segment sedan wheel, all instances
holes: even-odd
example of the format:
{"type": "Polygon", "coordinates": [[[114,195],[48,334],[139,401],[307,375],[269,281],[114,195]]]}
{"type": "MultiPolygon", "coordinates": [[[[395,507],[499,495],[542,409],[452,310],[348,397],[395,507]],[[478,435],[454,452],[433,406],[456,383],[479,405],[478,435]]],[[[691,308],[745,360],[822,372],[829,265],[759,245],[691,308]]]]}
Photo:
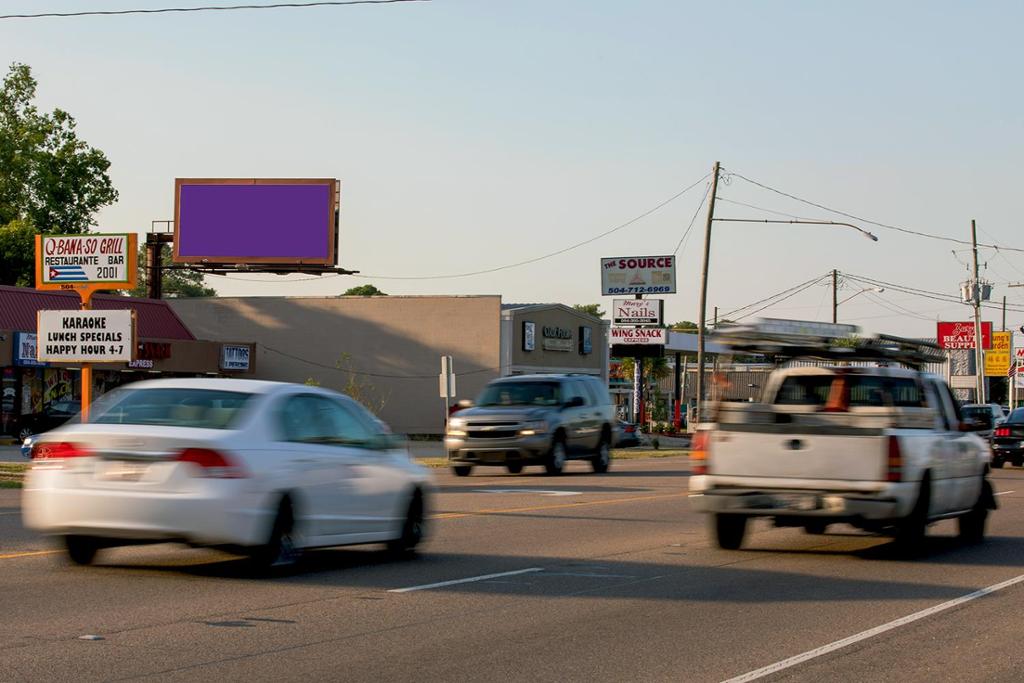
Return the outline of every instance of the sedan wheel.
{"type": "Polygon", "coordinates": [[[523,464],[509,464],[505,466],[507,470],[510,474],[518,474],[522,472],[523,468],[523,464]]]}
{"type": "Polygon", "coordinates": [[[425,536],[425,524],[423,500],[417,493],[410,502],[400,537],[387,543],[387,547],[390,552],[397,555],[407,555],[412,553],[425,536]]]}
{"type": "Polygon", "coordinates": [[[64,537],[65,548],[69,559],[75,564],[80,565],[88,565],[92,564],[99,549],[100,545],[97,539],[85,536],[70,535],[64,537]]]}
{"type": "Polygon", "coordinates": [[[455,475],[459,477],[464,477],[469,476],[472,470],[472,466],[464,465],[460,465],[458,466],[454,466],[452,469],[455,475]]]}
{"type": "Polygon", "coordinates": [[[33,431],[30,427],[24,426],[19,429],[18,434],[18,438],[19,442],[23,442],[27,438],[33,435],[33,431]]]}
{"type": "Polygon", "coordinates": [[[284,500],[280,505],[267,543],[259,548],[253,553],[252,558],[258,569],[265,571],[282,571],[297,564],[300,551],[297,547],[294,516],[291,504],[288,500],[284,500]]]}

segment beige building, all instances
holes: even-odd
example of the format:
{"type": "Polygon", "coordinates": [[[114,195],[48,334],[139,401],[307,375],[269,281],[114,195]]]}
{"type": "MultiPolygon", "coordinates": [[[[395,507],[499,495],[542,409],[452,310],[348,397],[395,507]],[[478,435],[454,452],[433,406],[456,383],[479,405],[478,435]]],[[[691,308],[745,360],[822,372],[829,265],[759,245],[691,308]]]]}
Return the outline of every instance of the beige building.
{"type": "Polygon", "coordinates": [[[339,297],[257,297],[181,299],[167,300],[193,333],[207,339],[244,339],[256,342],[253,377],[290,382],[311,382],[351,394],[374,411],[397,432],[438,434],[442,431],[447,407],[439,392],[440,356],[453,356],[457,399],[473,399],[489,380],[502,375],[535,372],[585,372],[607,378],[607,324],[563,305],[502,306],[500,296],[343,296],[339,297]],[[532,326],[534,336],[532,350],[522,335],[532,326]]]}

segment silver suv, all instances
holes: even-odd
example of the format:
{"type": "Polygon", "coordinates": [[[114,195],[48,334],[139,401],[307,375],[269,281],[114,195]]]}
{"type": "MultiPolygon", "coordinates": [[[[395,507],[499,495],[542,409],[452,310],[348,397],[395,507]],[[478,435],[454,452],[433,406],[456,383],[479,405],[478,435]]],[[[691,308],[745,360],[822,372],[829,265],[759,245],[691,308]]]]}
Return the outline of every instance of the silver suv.
{"type": "Polygon", "coordinates": [[[468,476],[475,465],[504,466],[512,474],[521,472],[524,466],[532,464],[543,465],[549,475],[561,474],[567,459],[588,459],[595,472],[602,473],[609,469],[615,410],[608,390],[600,380],[590,375],[525,375],[496,379],[485,387],[473,407],[459,411],[450,417],[445,442],[449,462],[457,476],[468,476]]]}

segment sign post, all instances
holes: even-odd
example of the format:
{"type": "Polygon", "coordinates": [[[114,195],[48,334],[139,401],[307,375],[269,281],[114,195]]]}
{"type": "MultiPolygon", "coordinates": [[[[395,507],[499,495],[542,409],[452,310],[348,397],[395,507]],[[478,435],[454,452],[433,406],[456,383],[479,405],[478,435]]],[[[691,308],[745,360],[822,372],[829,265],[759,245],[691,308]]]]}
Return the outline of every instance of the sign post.
{"type": "Polygon", "coordinates": [[[441,371],[439,377],[439,393],[444,402],[444,419],[443,423],[446,432],[449,412],[450,400],[456,396],[456,379],[452,356],[446,355],[441,357],[441,371]]]}
{"type": "MultiPolygon", "coordinates": [[[[54,235],[35,235],[36,289],[74,291],[80,296],[80,311],[92,311],[91,298],[95,291],[113,289],[133,289],[137,284],[137,234],[54,235]]],[[[74,333],[76,341],[88,334],[116,336],[117,332],[107,331],[105,325],[108,318],[78,318],[73,311],[40,311],[40,326],[44,313],[64,314],[69,325],[96,325],[101,327],[62,328],[58,331],[46,330],[61,335],[74,333]],[[96,322],[82,323],[86,319],[96,322]]],[[[82,421],[87,423],[92,399],[92,367],[90,359],[79,359],[81,363],[81,401],[82,421]]],[[[127,360],[132,360],[135,348],[134,322],[128,328],[129,338],[120,340],[123,348],[117,360],[125,357],[124,347],[127,347],[127,360]]],[[[104,353],[97,355],[106,356],[107,345],[117,343],[86,338],[76,349],[103,346],[104,353]]],[[[47,353],[46,342],[39,328],[39,360],[47,353]]],[[[110,362],[112,358],[101,356],[100,361],[110,362]]],[[[134,312],[127,311],[133,322],[134,312]]]]}

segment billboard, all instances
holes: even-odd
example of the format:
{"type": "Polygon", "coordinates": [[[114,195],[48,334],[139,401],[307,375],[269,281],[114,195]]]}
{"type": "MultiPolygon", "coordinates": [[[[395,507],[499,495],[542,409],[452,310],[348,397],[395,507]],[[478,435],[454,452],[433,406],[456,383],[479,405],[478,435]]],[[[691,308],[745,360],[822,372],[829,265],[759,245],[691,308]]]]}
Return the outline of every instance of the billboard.
{"type": "MultiPolygon", "coordinates": [[[[947,349],[975,349],[975,337],[974,322],[937,322],[937,343],[940,348],[947,349]]],[[[982,349],[992,349],[992,322],[982,322],[982,349]]]]}
{"type": "Polygon", "coordinates": [[[602,295],[645,294],[676,293],[676,281],[675,257],[671,255],[665,256],[601,258],[602,295]]]}
{"type": "Polygon", "coordinates": [[[245,263],[303,264],[333,266],[336,262],[336,215],[340,182],[335,179],[179,179],[175,180],[175,210],[174,261],[181,263],[234,264],[245,263]]]}

